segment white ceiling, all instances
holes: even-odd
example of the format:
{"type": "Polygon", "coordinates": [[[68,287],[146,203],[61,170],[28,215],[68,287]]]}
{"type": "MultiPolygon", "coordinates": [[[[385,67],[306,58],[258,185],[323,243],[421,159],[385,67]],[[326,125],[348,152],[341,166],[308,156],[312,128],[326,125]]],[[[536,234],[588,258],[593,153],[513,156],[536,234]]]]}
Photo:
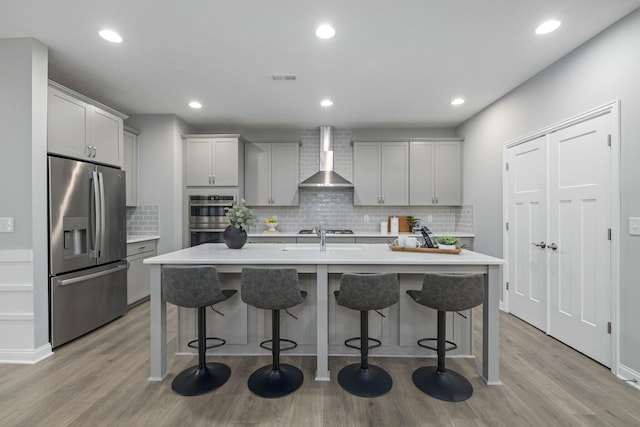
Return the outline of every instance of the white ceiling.
{"type": "Polygon", "coordinates": [[[30,36],[49,46],[50,78],[127,114],[175,114],[201,129],[311,128],[325,123],[344,128],[383,127],[450,127],[459,124],[547,66],[640,6],[640,0],[224,0],[112,0],[99,2],[83,0],[0,0],[0,38],[30,36]],[[533,31],[540,22],[552,18],[563,21],[558,32],[538,37],[533,31]],[[97,31],[105,26],[119,31],[126,41],[120,45],[111,44],[98,37],[97,31]],[[328,22],[336,28],[335,38],[321,41],[314,34],[317,24],[328,22]],[[297,74],[296,82],[273,82],[271,74],[297,74]],[[451,107],[450,101],[460,95],[468,101],[460,107],[451,107]],[[205,107],[192,111],[186,103],[197,98],[205,107]],[[318,103],[326,96],[334,101],[333,108],[322,108],[318,103]]]}

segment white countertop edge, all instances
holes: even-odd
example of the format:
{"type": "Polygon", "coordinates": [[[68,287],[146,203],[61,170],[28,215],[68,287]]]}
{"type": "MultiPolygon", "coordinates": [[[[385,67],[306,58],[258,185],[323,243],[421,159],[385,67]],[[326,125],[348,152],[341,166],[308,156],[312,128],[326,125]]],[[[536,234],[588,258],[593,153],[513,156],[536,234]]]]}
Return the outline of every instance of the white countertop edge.
{"type": "MultiPolygon", "coordinates": [[[[352,234],[327,234],[328,237],[348,238],[351,237],[364,237],[368,238],[375,237],[382,237],[395,238],[399,236],[397,234],[374,232],[355,232],[352,234]]],[[[296,232],[264,233],[266,232],[252,232],[248,233],[248,237],[316,237],[312,234],[300,234],[296,232]]],[[[436,237],[446,235],[464,238],[473,238],[476,236],[472,233],[456,232],[435,232],[433,233],[436,237]]],[[[412,233],[399,233],[399,235],[408,235],[412,233]]],[[[422,234],[414,233],[415,236],[420,236],[422,234]]]]}
{"type": "Polygon", "coordinates": [[[127,244],[139,243],[140,242],[155,240],[159,240],[161,236],[155,235],[151,235],[147,236],[128,236],[127,239],[127,244]]]}
{"type": "Polygon", "coordinates": [[[326,252],[320,252],[317,244],[266,244],[258,243],[245,246],[241,249],[229,249],[223,244],[215,244],[200,245],[161,255],[143,260],[145,264],[209,264],[232,265],[264,264],[283,265],[339,265],[352,264],[369,265],[373,264],[386,265],[501,265],[506,262],[501,259],[464,249],[460,255],[441,253],[407,252],[393,252],[388,246],[381,244],[359,244],[347,245],[336,243],[334,247],[328,243],[326,252]],[[344,249],[354,247],[358,249],[344,249]]]}

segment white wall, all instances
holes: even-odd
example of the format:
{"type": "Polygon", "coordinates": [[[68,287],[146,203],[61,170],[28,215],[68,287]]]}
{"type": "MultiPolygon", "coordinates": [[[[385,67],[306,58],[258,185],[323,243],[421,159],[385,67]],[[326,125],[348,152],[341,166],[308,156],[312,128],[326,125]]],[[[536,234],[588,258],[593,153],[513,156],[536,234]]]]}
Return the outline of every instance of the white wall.
{"type": "Polygon", "coordinates": [[[640,11],[636,11],[529,80],[459,127],[456,135],[466,138],[463,145],[464,161],[464,203],[474,205],[475,221],[475,250],[497,256],[503,256],[502,239],[502,149],[506,142],[618,99],[621,103],[621,235],[613,237],[621,242],[621,288],[620,361],[634,376],[640,372],[640,311],[636,308],[640,300],[640,236],[629,236],[628,231],[628,216],[640,216],[640,169],[638,165],[640,158],[640,59],[640,11]]]}
{"type": "Polygon", "coordinates": [[[51,353],[48,334],[47,218],[46,155],[48,50],[46,46],[32,38],[0,39],[0,130],[0,145],[3,153],[0,157],[0,216],[14,217],[14,233],[0,233],[0,361],[34,362],[51,353]]]}
{"type": "Polygon", "coordinates": [[[161,254],[182,248],[183,201],[182,197],[183,179],[183,142],[180,135],[190,133],[189,125],[181,119],[174,115],[135,115],[126,120],[126,124],[140,131],[138,138],[139,180],[138,204],[143,205],[159,205],[159,223],[160,239],[158,243],[158,253],[161,254]]]}

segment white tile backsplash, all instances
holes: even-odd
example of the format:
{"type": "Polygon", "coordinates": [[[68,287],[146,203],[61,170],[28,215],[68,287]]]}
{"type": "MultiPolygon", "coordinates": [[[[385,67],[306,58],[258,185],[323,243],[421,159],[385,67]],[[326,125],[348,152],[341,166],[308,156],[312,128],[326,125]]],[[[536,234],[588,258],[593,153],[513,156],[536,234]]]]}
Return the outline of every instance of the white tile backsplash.
{"type": "Polygon", "coordinates": [[[133,236],[159,235],[159,206],[155,205],[142,205],[135,207],[127,207],[127,236],[133,236]]]}
{"type": "MultiPolygon", "coordinates": [[[[473,207],[469,205],[461,207],[411,207],[353,206],[353,189],[321,189],[305,188],[300,190],[299,207],[261,207],[253,208],[260,221],[253,231],[262,231],[264,219],[275,215],[278,219],[281,232],[294,232],[320,224],[325,228],[348,229],[358,232],[375,232],[380,230],[379,223],[391,215],[412,215],[421,219],[421,223],[438,232],[460,232],[473,233],[473,207]],[[433,221],[427,222],[430,214],[433,221]],[[368,222],[363,221],[368,214],[368,222]]],[[[352,134],[350,130],[334,129],[334,170],[348,180],[353,180],[353,150],[351,144],[352,134]]],[[[304,180],[319,170],[319,145],[320,131],[316,130],[301,130],[302,146],[300,150],[300,181],[304,180]]]]}

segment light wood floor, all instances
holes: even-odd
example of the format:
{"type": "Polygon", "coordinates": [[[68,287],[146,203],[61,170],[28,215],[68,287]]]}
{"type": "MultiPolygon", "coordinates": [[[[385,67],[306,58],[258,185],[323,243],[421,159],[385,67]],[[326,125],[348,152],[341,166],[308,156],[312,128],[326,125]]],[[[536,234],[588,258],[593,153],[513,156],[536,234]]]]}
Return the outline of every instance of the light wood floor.
{"type": "MultiPolygon", "coordinates": [[[[258,398],[246,389],[246,380],[253,370],[270,362],[270,357],[219,357],[232,368],[231,380],[213,393],[197,397],[182,397],[171,392],[170,383],[176,373],[197,362],[195,357],[169,356],[169,377],[162,383],[148,382],[149,320],[149,303],[131,309],[128,314],[96,332],[57,349],[54,356],[36,365],[0,365],[0,426],[253,426],[548,426],[640,426],[640,392],[617,379],[604,367],[583,356],[512,316],[501,313],[501,386],[487,387],[477,374],[481,359],[449,359],[447,363],[471,380],[475,391],[471,399],[460,403],[441,402],[421,393],[412,383],[411,374],[419,366],[433,363],[433,359],[389,358],[372,358],[371,362],[387,369],[395,380],[392,391],[381,398],[367,399],[351,396],[342,390],[335,379],[340,367],[357,359],[341,357],[330,358],[331,382],[313,381],[315,360],[310,357],[283,357],[283,361],[300,366],[305,376],[304,384],[297,392],[284,398],[272,400],[258,398]]],[[[169,349],[175,349],[175,308],[169,312],[169,349]]]]}

